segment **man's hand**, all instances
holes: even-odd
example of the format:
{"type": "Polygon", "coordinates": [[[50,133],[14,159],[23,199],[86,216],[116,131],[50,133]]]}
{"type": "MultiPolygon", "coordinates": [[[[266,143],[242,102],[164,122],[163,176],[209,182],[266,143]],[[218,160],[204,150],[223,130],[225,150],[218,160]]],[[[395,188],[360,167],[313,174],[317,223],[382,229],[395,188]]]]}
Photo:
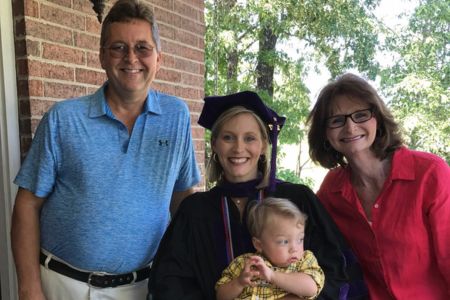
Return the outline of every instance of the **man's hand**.
{"type": "Polygon", "coordinates": [[[39,218],[41,209],[45,199],[37,197],[30,191],[20,188],[17,194],[13,211],[12,220],[11,236],[12,248],[17,272],[19,291],[19,300],[45,300],[41,285],[39,257],[40,247],[40,237],[39,218]]]}

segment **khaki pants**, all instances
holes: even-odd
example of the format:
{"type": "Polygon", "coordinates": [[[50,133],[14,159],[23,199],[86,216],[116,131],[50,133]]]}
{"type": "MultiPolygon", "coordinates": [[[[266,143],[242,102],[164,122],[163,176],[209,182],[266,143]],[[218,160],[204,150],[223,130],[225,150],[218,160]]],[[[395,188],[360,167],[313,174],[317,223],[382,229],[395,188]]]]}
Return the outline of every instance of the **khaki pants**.
{"type": "Polygon", "coordinates": [[[148,292],[148,279],[135,283],[119,286],[112,288],[98,288],[90,286],[88,284],[60,274],[41,265],[40,267],[42,286],[47,300],[145,300],[148,292]]]}

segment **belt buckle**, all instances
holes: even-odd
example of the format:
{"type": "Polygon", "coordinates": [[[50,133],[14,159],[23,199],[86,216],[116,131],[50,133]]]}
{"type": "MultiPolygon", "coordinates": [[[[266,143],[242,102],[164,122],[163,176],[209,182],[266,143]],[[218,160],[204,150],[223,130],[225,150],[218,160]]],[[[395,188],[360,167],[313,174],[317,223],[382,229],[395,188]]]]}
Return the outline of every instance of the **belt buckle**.
{"type": "Polygon", "coordinates": [[[100,288],[105,287],[110,285],[111,284],[107,281],[103,283],[102,282],[101,283],[99,279],[97,280],[92,281],[92,277],[94,276],[99,277],[103,277],[108,274],[105,272],[91,272],[90,274],[89,272],[88,280],[87,284],[90,286],[100,288]]]}

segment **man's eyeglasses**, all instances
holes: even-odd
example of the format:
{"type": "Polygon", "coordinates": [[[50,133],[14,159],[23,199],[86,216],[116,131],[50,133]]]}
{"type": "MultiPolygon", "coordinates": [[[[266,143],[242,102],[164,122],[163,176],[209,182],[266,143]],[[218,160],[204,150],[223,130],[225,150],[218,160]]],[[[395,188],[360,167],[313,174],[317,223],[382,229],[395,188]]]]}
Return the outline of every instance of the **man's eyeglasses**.
{"type": "MultiPolygon", "coordinates": [[[[101,47],[104,49],[108,49],[111,56],[115,58],[122,58],[129,54],[129,50],[130,50],[129,46],[123,43],[117,43],[113,44],[108,47],[101,47]]],[[[137,44],[133,47],[133,51],[135,55],[139,58],[143,58],[151,56],[153,53],[153,47],[147,44],[143,43],[139,44],[137,44]]]]}
{"type": "Polygon", "coordinates": [[[346,123],[348,117],[350,117],[353,122],[356,123],[361,123],[365,122],[369,120],[373,117],[373,112],[371,108],[367,109],[365,109],[356,111],[350,114],[344,115],[337,115],[330,117],[326,119],[326,126],[331,129],[343,127],[346,123]]]}

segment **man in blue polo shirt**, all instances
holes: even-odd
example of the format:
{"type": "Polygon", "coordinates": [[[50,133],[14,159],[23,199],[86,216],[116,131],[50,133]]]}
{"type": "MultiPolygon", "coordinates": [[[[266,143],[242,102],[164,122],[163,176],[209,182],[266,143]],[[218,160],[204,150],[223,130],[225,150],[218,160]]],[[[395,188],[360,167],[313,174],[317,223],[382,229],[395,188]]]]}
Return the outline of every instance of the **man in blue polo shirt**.
{"type": "Polygon", "coordinates": [[[145,299],[150,264],[170,218],[169,209],[173,212],[181,200],[193,191],[192,187],[200,181],[192,143],[189,112],[186,104],[180,99],[151,90],[150,86],[160,66],[161,50],[158,28],[151,9],[137,0],[119,0],[111,9],[102,26],[101,36],[100,60],[109,80],[94,94],[57,103],[42,118],[29,152],[15,180],[19,188],[13,213],[12,244],[17,269],[20,299],[128,299],[145,299]]]}

